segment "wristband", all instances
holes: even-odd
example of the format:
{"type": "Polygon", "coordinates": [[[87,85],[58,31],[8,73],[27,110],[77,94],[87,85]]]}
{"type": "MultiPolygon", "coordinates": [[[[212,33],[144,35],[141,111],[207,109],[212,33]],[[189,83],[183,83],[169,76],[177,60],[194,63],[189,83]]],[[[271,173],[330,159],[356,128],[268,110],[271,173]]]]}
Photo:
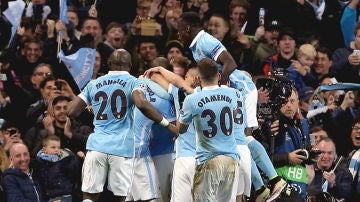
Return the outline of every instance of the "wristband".
{"type": "Polygon", "coordinates": [[[169,121],[163,117],[161,121],[159,123],[161,126],[166,127],[169,125],[169,121]]]}

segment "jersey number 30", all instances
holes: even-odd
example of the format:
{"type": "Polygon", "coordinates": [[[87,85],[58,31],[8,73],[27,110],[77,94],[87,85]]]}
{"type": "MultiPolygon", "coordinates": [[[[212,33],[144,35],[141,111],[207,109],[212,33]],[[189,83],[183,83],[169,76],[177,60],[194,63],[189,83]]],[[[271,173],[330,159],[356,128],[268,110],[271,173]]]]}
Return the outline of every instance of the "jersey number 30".
{"type": "MultiPolygon", "coordinates": [[[[232,113],[229,107],[224,107],[221,111],[219,118],[220,118],[220,122],[221,132],[226,135],[228,136],[232,134],[233,124],[233,118],[232,113]],[[227,129],[226,123],[226,119],[228,116],[229,123],[230,123],[228,128],[227,129]]],[[[208,116],[209,118],[207,122],[208,126],[212,129],[208,130],[203,130],[203,135],[209,138],[211,138],[217,135],[218,126],[217,126],[215,122],[217,117],[214,111],[210,109],[207,109],[203,111],[201,115],[201,118],[204,118],[208,116]]]]}

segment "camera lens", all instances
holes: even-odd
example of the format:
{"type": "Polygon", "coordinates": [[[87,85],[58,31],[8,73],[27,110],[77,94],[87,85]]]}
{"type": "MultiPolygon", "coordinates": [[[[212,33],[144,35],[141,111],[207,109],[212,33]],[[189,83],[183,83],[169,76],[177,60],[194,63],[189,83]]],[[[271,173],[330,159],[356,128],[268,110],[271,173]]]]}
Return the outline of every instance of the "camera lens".
{"type": "Polygon", "coordinates": [[[304,149],[296,153],[299,155],[303,155],[302,156],[306,157],[307,160],[309,158],[309,154],[307,150],[304,149]]]}

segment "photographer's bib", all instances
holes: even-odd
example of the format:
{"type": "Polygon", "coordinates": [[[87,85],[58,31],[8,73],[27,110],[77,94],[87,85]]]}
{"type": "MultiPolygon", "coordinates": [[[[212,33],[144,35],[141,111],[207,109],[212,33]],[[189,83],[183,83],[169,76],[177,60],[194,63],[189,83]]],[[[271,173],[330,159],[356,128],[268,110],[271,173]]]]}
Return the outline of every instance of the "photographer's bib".
{"type": "Polygon", "coordinates": [[[286,178],[292,189],[292,190],[297,191],[305,200],[306,194],[306,186],[307,178],[306,167],[304,167],[299,165],[295,165],[293,166],[285,166],[277,168],[276,169],[276,173],[277,171],[278,175],[283,177],[286,178]]]}

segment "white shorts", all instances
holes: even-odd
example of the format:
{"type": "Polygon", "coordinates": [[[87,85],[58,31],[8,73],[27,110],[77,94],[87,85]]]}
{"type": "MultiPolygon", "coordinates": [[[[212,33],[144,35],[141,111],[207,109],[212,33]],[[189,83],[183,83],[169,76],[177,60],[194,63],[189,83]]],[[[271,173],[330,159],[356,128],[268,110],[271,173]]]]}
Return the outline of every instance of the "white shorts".
{"type": "Polygon", "coordinates": [[[85,158],[82,169],[82,191],[88,193],[102,193],[106,178],[108,179],[108,190],[113,192],[115,196],[126,196],[129,192],[131,184],[133,170],[134,158],[128,158],[112,155],[107,154],[95,151],[88,151],[85,158]]]}
{"type": "Polygon", "coordinates": [[[258,126],[258,122],[256,113],[257,111],[257,104],[258,94],[257,89],[255,89],[246,94],[245,101],[246,112],[247,122],[247,127],[253,127],[257,128],[258,126]]]}
{"type": "Polygon", "coordinates": [[[160,197],[160,190],[158,177],[157,173],[155,169],[154,163],[150,155],[145,157],[139,158],[135,158],[135,162],[133,179],[132,184],[131,190],[126,199],[126,201],[142,201],[154,199],[160,197]]]}
{"type": "Polygon", "coordinates": [[[239,182],[237,190],[237,195],[241,195],[243,194],[249,197],[250,197],[251,191],[251,154],[249,149],[247,145],[237,145],[237,147],[241,157],[239,165],[239,182]]]}
{"type": "Polygon", "coordinates": [[[174,166],[174,162],[173,155],[172,153],[168,154],[154,156],[152,157],[154,162],[155,168],[158,174],[158,177],[160,184],[161,199],[157,199],[154,201],[160,202],[158,201],[163,201],[165,202],[170,201],[171,192],[172,176],[174,166]]]}
{"type": "Polygon", "coordinates": [[[194,202],[213,201],[235,201],[236,197],[239,175],[239,166],[237,161],[233,158],[228,156],[222,155],[218,155],[204,163],[196,166],[196,168],[193,185],[192,191],[193,197],[194,202]]]}
{"type": "Polygon", "coordinates": [[[192,202],[192,198],[191,189],[192,188],[195,171],[195,166],[196,162],[195,157],[178,157],[175,161],[173,173],[171,202],[176,202],[192,202]]]}

